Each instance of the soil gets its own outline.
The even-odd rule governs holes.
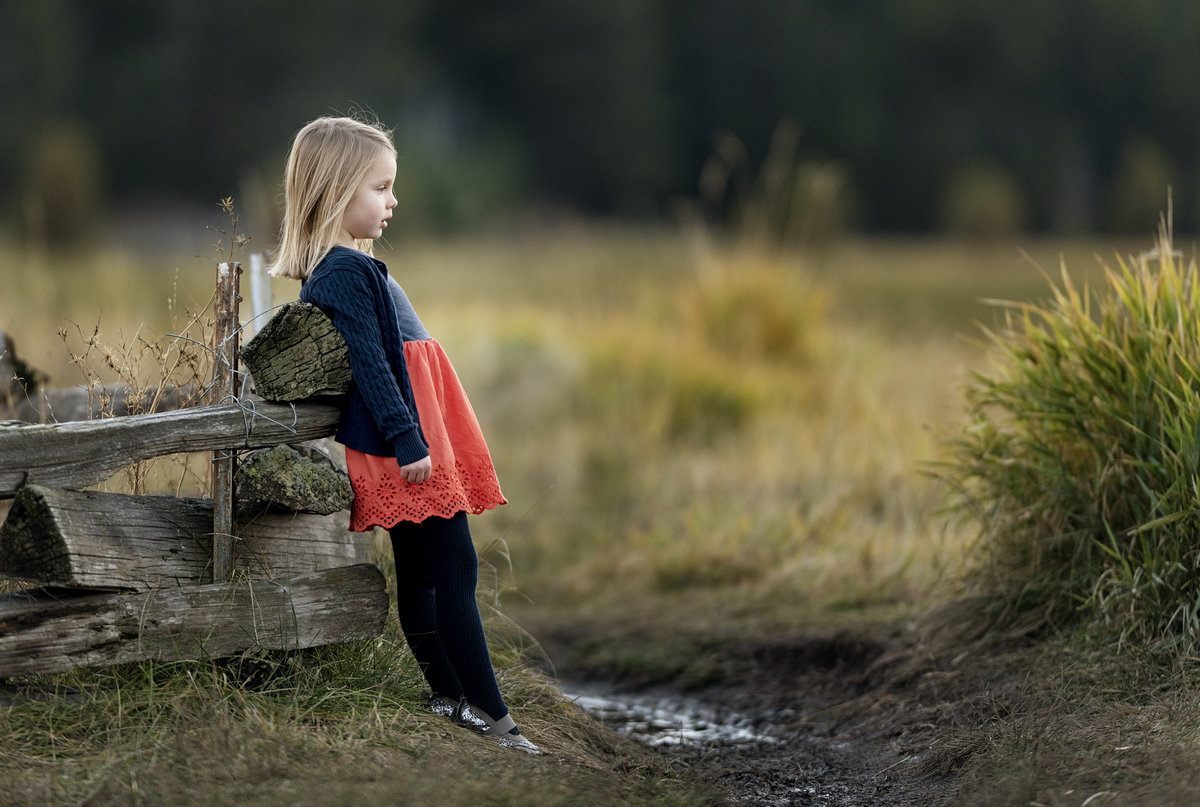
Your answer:
[[[705,680],[697,682],[695,671],[681,668],[666,676],[618,669],[595,657],[596,632],[576,626],[569,629],[545,626],[538,635],[568,693],[572,683],[638,698],[650,692],[704,706],[716,713],[736,715],[758,740],[685,742],[659,746],[661,753],[670,755],[676,767],[690,768],[696,779],[714,788],[728,804],[780,807],[784,805],[922,805],[953,804],[962,784],[960,766],[972,753],[966,729],[992,713],[996,702],[1008,700],[1025,676],[1016,655],[994,646],[985,653],[963,652],[963,645],[936,648],[904,631],[806,632],[716,645],[705,650]],[[649,646],[663,637],[619,631],[607,635],[626,649]]]

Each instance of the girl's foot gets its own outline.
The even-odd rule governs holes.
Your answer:
[[[430,710],[436,715],[454,720],[458,710],[459,702],[450,698],[442,696],[429,694],[427,700]]]
[[[541,749],[522,735],[510,714],[506,715],[498,721],[492,719],[486,713],[470,704],[464,697],[458,704],[458,710],[454,718],[455,722],[480,734],[494,739],[503,747],[513,748],[530,754],[539,755],[543,753]]]

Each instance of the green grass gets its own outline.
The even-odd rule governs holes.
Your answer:
[[[948,475],[960,484],[963,508],[980,521],[984,532],[979,580],[984,588],[1002,598],[1010,612],[1040,611],[1064,619],[1074,611],[1128,639],[1170,646],[1190,655],[1200,638],[1200,593],[1195,584],[1200,563],[1195,547],[1200,446],[1200,281],[1194,260],[1182,258],[1164,232],[1155,251],[1117,261],[1092,288],[1077,285],[1066,271],[1046,304],[1010,304],[1007,325],[992,332],[994,366],[976,376],[967,393],[971,418],[955,448]]]

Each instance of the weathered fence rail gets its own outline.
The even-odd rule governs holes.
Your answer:
[[[0,596],[0,677],[146,659],[178,659],[232,654],[254,647],[293,649],[378,635],[383,629],[388,606],[382,573],[372,564],[371,537],[347,532],[345,512],[329,512],[349,502],[349,486],[326,461],[316,472],[311,450],[275,452],[253,479],[253,502],[235,502],[233,475],[223,473],[210,500],[83,491],[131,463],[177,453],[212,452],[232,466],[238,451],[301,443],[329,436],[337,425],[338,405],[330,395],[345,391],[350,380],[344,345],[325,317],[310,306],[289,303],[247,347],[247,366],[267,367],[259,394],[289,403],[243,399],[169,412],[54,424],[0,423],[0,499],[13,499],[0,529],[0,576],[41,586]],[[317,513],[303,511],[313,489],[322,488]],[[222,359],[226,370],[236,366],[236,338],[233,334],[233,359]],[[270,496],[272,483],[282,488],[279,497]],[[225,523],[215,510],[229,508]]]
[[[167,586],[200,584],[211,578],[211,528],[214,507],[211,500],[162,496],[137,496],[89,491],[72,491],[29,485],[20,490],[0,531],[0,567],[7,576],[21,581],[85,588],[145,591]],[[241,513],[235,527],[234,569],[256,577],[285,578],[297,573],[372,561],[372,549],[369,535],[347,533],[345,513],[322,515],[268,509]]]
[[[318,439],[332,435],[338,418],[337,403],[307,403],[302,406],[255,401],[242,401],[166,412],[60,424],[0,424],[0,498],[11,498],[22,484],[31,483],[74,489],[98,483],[133,462],[170,454],[231,449],[249,449]]]
[[[80,666],[101,666],[144,659],[177,660],[234,655],[252,647],[287,650],[378,636],[383,630],[388,604],[382,573],[374,565],[358,565],[296,575],[284,581],[256,580],[156,590],[139,594],[87,594],[79,592],[22,592],[4,597],[0,610],[0,676],[57,672]]]

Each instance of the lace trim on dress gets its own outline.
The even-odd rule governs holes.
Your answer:
[[[432,516],[448,518],[463,510],[474,515],[507,503],[500,489],[494,469],[490,466],[469,468],[456,461],[454,478],[449,474],[437,473],[422,485],[411,484],[389,474],[368,474],[351,468],[351,481],[355,496],[351,511],[350,530],[367,531],[376,525],[388,529],[402,521],[420,522]],[[393,458],[370,458],[381,460],[396,465]]]

